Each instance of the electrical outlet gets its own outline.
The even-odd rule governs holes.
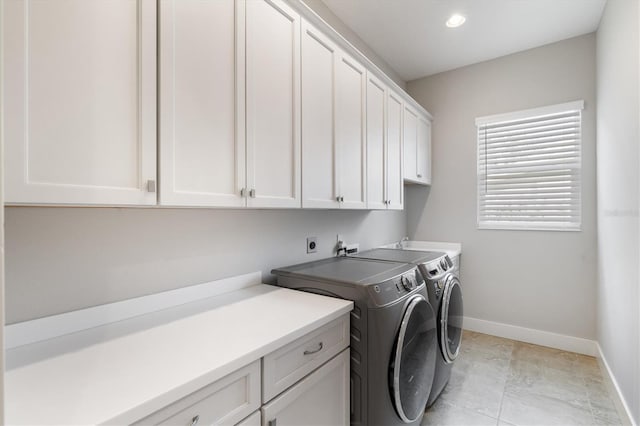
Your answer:
[[[307,237],[307,241],[306,239],[307,245],[307,253],[316,253],[317,251],[317,237]]]

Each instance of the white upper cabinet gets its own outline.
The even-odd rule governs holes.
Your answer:
[[[419,117],[418,124],[417,142],[416,157],[417,161],[416,168],[417,172],[416,176],[420,182],[427,184],[431,184],[431,121],[425,117]]]
[[[417,112],[414,108],[405,104],[404,110],[403,129],[404,135],[403,139],[404,147],[404,179],[410,183],[426,184],[430,184],[431,180],[430,150],[431,148],[431,124],[429,118]]]
[[[341,208],[354,209],[366,209],[366,127],[365,117],[366,107],[365,103],[366,79],[366,71],[364,67],[346,54],[342,54],[336,64],[335,73],[336,88],[335,97],[335,132],[337,156],[338,184]]]
[[[416,180],[417,170],[417,161],[416,157],[417,145],[417,136],[418,116],[414,109],[408,105],[405,105],[403,109],[403,136],[404,158],[404,179]]]
[[[366,99],[367,103],[366,117],[367,123],[366,133],[367,137],[367,207],[370,209],[386,209],[387,205],[386,188],[387,184],[386,169],[386,157],[385,153],[386,145],[386,120],[385,101],[387,94],[387,89],[379,80],[369,73],[367,79]]]
[[[160,136],[160,201],[161,205],[222,206],[244,206],[247,202],[241,193],[246,181],[244,126],[244,42],[244,2],[231,0],[202,1],[198,0],[160,0]]]
[[[334,101],[335,85],[334,70],[338,57],[336,46],[323,34],[303,20],[302,27],[302,166],[302,205],[306,208],[339,208],[336,156],[336,149],[334,127]]]
[[[404,205],[403,163],[402,124],[402,120],[403,100],[394,92],[389,90],[387,96],[387,111],[386,115],[387,119],[386,146],[386,191],[387,209],[402,210]]]
[[[366,154],[365,109],[366,71],[364,67],[336,47],[329,38],[305,21],[302,27],[302,155],[303,207],[314,208],[332,208],[361,209],[366,208]]]
[[[248,207],[301,207],[300,146],[300,16],[282,0],[251,0],[246,2],[246,130]]]
[[[369,63],[326,25],[298,7],[298,3],[281,0],[2,0],[0,17],[2,110],[6,202],[10,204],[195,206],[204,207],[402,209],[404,182],[430,184],[431,123],[427,114],[385,78],[362,63]]]
[[[367,79],[367,187],[368,194],[367,203],[368,209],[403,209],[402,150],[402,114],[403,102],[397,95],[372,75],[368,72]]]
[[[156,204],[156,2],[152,0],[116,0],[108,2],[100,0],[31,1],[17,0],[2,0],[2,114],[5,148],[6,203],[122,205]]]

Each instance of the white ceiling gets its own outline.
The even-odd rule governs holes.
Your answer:
[[[444,71],[479,62],[595,31],[598,26],[606,0],[323,0],[328,7],[381,57],[407,81]],[[460,13],[468,18],[464,26],[454,29],[446,28],[445,22],[452,13]]]

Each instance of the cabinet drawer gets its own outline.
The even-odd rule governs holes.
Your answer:
[[[267,402],[337,354],[349,345],[349,316],[345,315],[328,324],[263,357],[263,402]]]
[[[188,426],[196,423],[201,426],[216,424],[232,425],[240,421],[260,407],[260,361],[256,361],[166,407],[139,421],[134,425],[161,425]]]

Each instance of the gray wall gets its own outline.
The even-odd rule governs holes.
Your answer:
[[[639,2],[614,0],[607,3],[597,35],[598,133],[598,174],[597,183],[598,205],[598,338],[603,354],[615,377],[637,423],[640,419],[639,327],[639,289],[640,232],[639,201],[640,136],[639,121],[640,117],[639,96]]]
[[[264,279],[272,281],[269,272],[275,267],[332,256],[338,232],[349,242],[359,242],[362,249],[398,240],[406,234],[406,212],[279,210],[146,209],[108,208],[62,208],[6,207],[6,312],[7,324],[236,275],[261,269]],[[319,0],[303,0],[314,11],[403,88],[405,83],[392,68],[373,51]],[[318,236],[318,254],[306,255],[306,236]]]
[[[347,242],[359,242],[363,249],[399,240],[406,233],[406,216],[404,212],[383,211],[257,210],[90,208],[60,208],[10,207],[6,210],[6,313],[8,324],[26,320],[260,270],[268,280],[271,268],[332,256],[337,233],[341,233]],[[317,254],[306,254],[306,236],[317,236],[319,245]]]
[[[417,187],[407,190],[408,234],[412,239],[461,242],[463,247],[461,276],[465,301],[465,316],[589,339],[596,338],[595,112],[595,35],[591,34],[408,82],[408,92],[434,115],[433,132],[433,185],[431,189]],[[476,226],[476,117],[560,103],[580,99],[586,100],[583,115],[583,223],[581,232],[565,232],[478,230]]]
[[[373,50],[352,30],[320,0],[300,0],[305,4],[353,45],[357,49],[376,65],[382,71],[402,88],[406,90],[406,83],[392,67]]]

